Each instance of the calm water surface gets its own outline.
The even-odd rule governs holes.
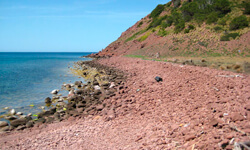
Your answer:
[[[85,56],[91,53],[7,53],[1,52],[0,55],[0,115],[5,112],[4,107],[11,107],[24,112],[35,111],[39,106],[44,105],[44,98],[53,96],[49,93],[54,89],[61,89],[61,85],[65,83],[73,83],[79,80],[84,80],[71,74],[69,67],[71,67],[74,62],[81,60],[91,60],[87,58],[80,58],[81,56]],[[64,95],[68,93],[65,91],[60,91]],[[30,108],[31,103],[35,105],[35,107]]]

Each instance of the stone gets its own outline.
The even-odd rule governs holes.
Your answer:
[[[11,115],[15,115],[16,113],[15,109],[11,109],[9,112]]]
[[[78,87],[81,87],[82,81],[75,81],[75,85]]]
[[[97,90],[101,90],[100,86],[97,85],[93,87],[95,88],[93,89]]]
[[[20,126],[19,126],[15,129],[18,130],[22,130],[26,128],[26,125],[22,125]]]
[[[249,102],[246,106],[245,104],[245,109],[249,111],[250,111],[250,104]]]
[[[8,126],[8,123],[4,121],[0,121],[0,128]]]
[[[231,114],[231,118],[233,122],[239,121],[243,121],[245,119],[244,116],[239,113],[236,112]]]
[[[197,137],[193,134],[194,135],[187,135],[185,138],[186,141],[188,141],[192,140],[196,138]]]
[[[38,118],[40,118],[47,117],[52,115],[56,112],[56,108],[54,107],[55,108],[51,108],[50,110],[43,112],[42,112],[38,114]]]
[[[52,91],[51,90],[51,94],[59,94],[57,93],[61,90],[56,89]]]
[[[7,120],[11,121],[12,120],[16,120],[18,118],[14,116],[5,116],[4,118]]]
[[[14,127],[17,127],[21,125],[25,125],[28,121],[29,120],[25,118],[21,118],[19,119],[15,119],[17,120],[10,121],[10,125]]]
[[[35,122],[39,124],[40,123],[45,123],[46,121],[46,119],[42,118],[40,118]]]
[[[163,79],[161,77],[157,76],[156,75],[155,80],[158,82],[163,81]]]
[[[52,103],[52,101],[50,97],[48,97],[45,99],[45,103]]]
[[[10,130],[10,127],[9,126],[5,126],[5,127],[0,128],[0,132],[5,132]]]
[[[24,114],[21,112],[17,112],[16,115],[20,115],[19,116]]]
[[[214,118],[210,120],[209,125],[215,127],[217,126],[219,122],[218,121],[218,120]]]
[[[26,127],[29,128],[33,127],[34,126],[34,122],[32,121],[28,121],[30,122],[26,123]]]

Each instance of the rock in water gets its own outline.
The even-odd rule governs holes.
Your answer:
[[[61,90],[56,89],[52,91],[51,94],[56,94]]]
[[[0,128],[8,126],[8,123],[4,121],[0,121]]]
[[[157,76],[156,75],[155,80],[158,82],[163,81],[163,79],[161,77]]]
[[[52,103],[51,99],[52,98],[48,97],[45,99],[45,103]]]
[[[9,112],[11,115],[15,115],[16,113],[15,109],[11,109]]]

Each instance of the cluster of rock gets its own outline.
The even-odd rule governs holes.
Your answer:
[[[53,98],[47,97],[45,100],[46,105],[52,107],[48,110],[45,110],[38,114],[36,119],[33,119],[31,114],[27,115],[19,115],[15,112],[10,113],[9,118],[4,118],[10,121],[9,123],[4,121],[0,122],[0,131],[9,131],[14,129],[19,130],[32,127],[34,126],[38,126],[44,123],[50,123],[63,120],[68,118],[71,116],[75,117],[78,116],[95,115],[101,112],[107,105],[103,103],[104,100],[113,96],[114,96],[117,90],[124,82],[124,74],[120,71],[99,64],[94,61],[87,61],[83,62],[76,62],[78,72],[87,80],[86,84],[81,81],[77,81],[73,84],[64,84],[62,89],[70,91],[67,96],[62,96],[59,94],[59,90],[54,90],[50,93],[53,94]]]

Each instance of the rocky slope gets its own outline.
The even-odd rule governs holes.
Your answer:
[[[234,29],[232,29],[234,19],[243,15],[248,23],[249,21],[249,2],[230,0],[231,1],[223,0],[217,0],[210,4],[208,0],[204,0],[199,3],[195,0],[173,0],[164,5],[158,5],[152,13],[143,18],[134,25],[121,34],[119,38],[97,54],[92,54],[91,57],[107,57],[125,55],[141,55],[149,57],[158,57],[165,58],[163,57],[183,56],[185,57],[190,56],[194,57],[202,56],[200,57],[215,56],[225,56],[236,57],[234,56],[246,57],[250,56],[250,44],[249,40],[250,36],[250,29],[247,25]],[[199,14],[192,14],[191,10],[186,8],[191,8],[191,3],[196,3]],[[211,11],[206,11],[206,9],[198,9],[204,5],[215,8]],[[227,13],[222,11],[222,10],[228,9]],[[223,3],[229,2],[228,6]],[[217,6],[222,2],[221,6]],[[214,18],[210,16],[218,16]],[[191,20],[187,18],[191,16]],[[213,14],[214,11],[218,14]],[[204,18],[200,19],[202,15]],[[173,19],[171,24],[171,18]]]

